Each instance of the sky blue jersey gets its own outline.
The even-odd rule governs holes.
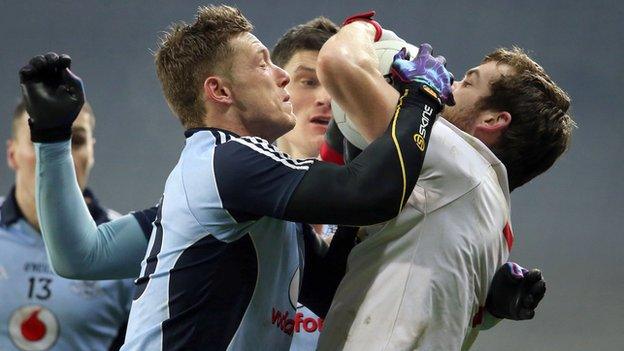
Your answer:
[[[282,215],[291,196],[313,160],[292,160],[264,139],[253,137],[239,137],[227,131],[205,128],[187,131],[187,140],[178,162],[168,177],[142,268],[132,306],[124,350],[257,350],[261,349],[288,350],[291,342],[304,257],[303,256],[302,225],[274,218]]]
[[[101,281],[89,281],[71,280],[60,277],[53,272],[49,264],[42,237],[24,218],[15,200],[14,189],[6,199],[0,201],[0,350],[108,350],[127,320],[132,294],[134,288],[131,280]],[[100,207],[90,193],[87,191],[91,201],[89,207],[91,214],[96,222],[101,223],[109,220],[109,212]]]

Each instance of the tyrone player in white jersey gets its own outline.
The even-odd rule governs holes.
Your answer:
[[[324,160],[342,164],[342,137],[333,124],[328,133],[328,125],[332,116],[330,96],[320,83],[316,74],[318,53],[324,43],[337,32],[338,27],[326,18],[318,17],[308,22],[291,28],[279,39],[271,53],[272,60],[290,74],[291,80],[286,87],[290,94],[294,112],[297,122],[294,128],[276,141],[277,146],[294,158],[316,158],[322,149],[322,155]],[[291,346],[291,351],[304,351],[316,349],[318,338],[324,327],[324,320],[299,303],[296,314],[293,318],[293,340]],[[330,240],[336,225],[314,225],[315,230],[326,240]],[[318,284],[331,285],[327,280],[334,275],[328,272]],[[509,286],[517,282],[510,279],[499,286]],[[508,296],[513,295],[512,291],[501,294]],[[323,137],[329,142],[323,144]],[[503,314],[508,318],[513,316],[509,314]]]
[[[543,69],[519,50],[498,50],[486,57],[482,64],[468,71],[463,80],[452,85],[456,105],[445,109],[432,130],[430,148],[417,184],[401,214],[385,224],[367,228],[368,238],[354,248],[350,254],[347,272],[336,293],[319,342],[319,350],[457,350],[470,347],[477,333],[491,280],[497,267],[507,260],[513,241],[510,218],[509,192],[548,169],[567,147],[574,123],[568,114],[569,98],[546,74]],[[373,119],[368,116],[388,116],[400,93],[386,82],[379,70],[372,43],[384,33],[378,23],[372,20],[373,12],[358,16],[328,41],[319,54],[319,77],[331,96],[348,114],[366,139],[372,140],[390,121],[379,118]],[[410,78],[408,63],[407,69],[399,72],[405,80]]]

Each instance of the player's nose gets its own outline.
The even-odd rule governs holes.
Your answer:
[[[318,90],[316,97],[316,104],[320,106],[331,106],[331,98],[327,91],[321,86]]]
[[[274,65],[274,74],[276,81],[277,85],[281,88],[284,88],[290,81],[290,77],[288,73],[284,70],[278,66]]]

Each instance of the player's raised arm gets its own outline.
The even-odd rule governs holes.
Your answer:
[[[400,96],[398,91],[388,84],[378,69],[379,62],[374,52],[373,43],[379,39],[383,40],[389,37],[400,39],[394,35],[385,35],[378,23],[372,20],[373,12],[364,14],[352,16],[346,20],[343,27],[323,45],[318,57],[318,73],[319,79],[332,98],[347,114],[365,139],[372,141],[385,132],[390,122]]]
[[[29,123],[37,157],[36,172],[36,206],[42,233],[53,268],[61,276],[76,279],[107,279],[136,277],[140,270],[140,262],[148,244],[143,230],[148,228],[149,214],[143,213],[128,215],[104,224],[97,226],[91,217],[77,182],[71,154],[71,126],[84,102],[84,93],[81,80],[68,69],[72,60],[67,56],[50,53],[43,56],[36,56],[19,72],[22,90],[30,118]]]

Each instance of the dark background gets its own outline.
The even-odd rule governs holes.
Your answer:
[[[621,253],[624,246],[621,198],[623,194],[622,134],[624,129],[621,115],[624,43],[624,1],[442,1],[298,1],[260,1],[235,3],[256,26],[255,34],[270,48],[286,29],[322,14],[337,22],[349,14],[368,9],[376,9],[381,23],[414,44],[427,41],[448,59],[450,69],[459,77],[468,69],[477,65],[485,54],[497,47],[517,45],[527,50],[572,97],[572,112],[578,125],[571,148],[551,171],[513,193],[513,222],[517,240],[511,258],[524,265],[542,267],[548,282],[548,293],[534,320],[529,322],[504,322],[492,330],[481,334],[474,350],[624,350],[624,271]],[[158,35],[173,21],[192,21],[197,6],[208,3],[189,1],[135,1],[131,2],[85,1],[0,1],[0,117],[0,139],[8,139],[10,131],[10,117],[19,92],[17,71],[31,56],[52,50],[69,53],[74,59],[74,70],[85,80],[87,95],[97,115],[96,163],[90,184],[103,203],[121,212],[147,207],[159,198],[168,172],[173,167],[184,140],[181,127],[167,108],[156,77],[151,51],[156,48]],[[0,168],[0,193],[7,193],[12,183],[13,175],[4,161]]]

